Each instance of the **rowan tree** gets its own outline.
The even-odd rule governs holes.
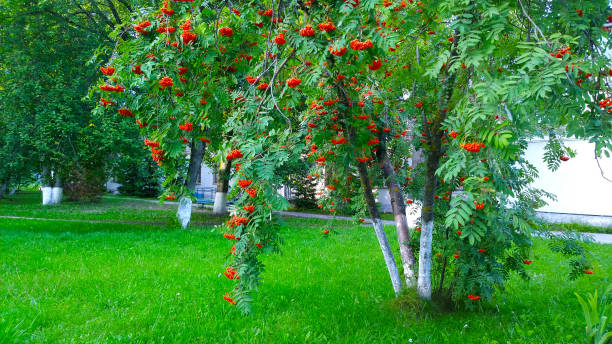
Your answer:
[[[224,236],[233,242],[225,275],[237,284],[223,298],[248,313],[251,290],[257,287],[263,267],[257,255],[279,248],[274,211],[288,206],[277,190],[284,180],[279,170],[303,157],[318,166],[310,172],[311,179],[322,180],[326,188],[318,204],[333,215],[340,206],[354,213],[357,219],[371,218],[396,295],[403,285],[375,203],[375,189],[388,188],[391,197],[405,282],[427,300],[432,297],[433,279],[439,292],[471,307],[482,298],[490,299],[513,270],[527,277],[525,266],[531,263],[529,234],[535,229],[534,210],[546,194],[529,186],[537,172],[521,157],[530,138],[547,133],[552,143],[546,156],[553,168],[569,151],[558,141],[561,134],[596,140],[599,154],[610,150],[609,100],[602,100],[609,62],[606,57],[605,2],[593,6],[581,13],[565,4],[523,6],[523,2],[449,1],[436,2],[324,1],[224,2],[164,2],[162,8],[144,11],[134,28],[139,36],[130,42],[119,44],[113,62],[101,71],[108,76],[99,89],[113,94],[112,101],[103,96],[103,104],[117,107],[120,114],[137,118],[154,156],[170,176],[166,183],[168,198],[187,198],[191,192],[185,185],[185,147],[214,131],[228,138],[222,145],[237,184],[233,191],[238,200]],[[404,205],[415,202],[422,204],[422,222],[410,236]],[[546,15],[553,6],[560,13],[578,15],[560,20]],[[586,259],[574,260],[574,272],[589,268]],[[577,125],[581,120],[590,123],[586,130]],[[409,159],[423,154],[424,163]]]

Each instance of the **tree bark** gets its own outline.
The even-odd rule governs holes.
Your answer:
[[[197,178],[198,174],[201,170],[202,163],[205,149],[203,142],[194,140],[191,145],[190,159],[188,169],[188,173],[185,180],[185,185],[190,191],[194,190],[197,183]]]
[[[51,178],[50,171],[49,167],[45,165],[45,166],[42,167],[41,177],[42,191],[42,205],[48,205],[52,204],[52,193]]]
[[[58,173],[54,171],[54,178],[55,180],[54,185],[52,189],[51,204],[57,204],[61,203],[62,198],[63,194],[63,182],[62,178]]]
[[[448,109],[453,93],[457,76],[456,72],[449,73],[450,66],[447,66],[442,80],[442,90],[439,94],[437,105],[437,109],[433,116],[431,126],[425,128],[426,134],[429,146],[426,157],[426,170],[422,214],[421,212],[422,226],[420,239],[419,262],[419,272],[417,284],[417,291],[420,297],[427,300],[431,299],[432,290],[431,273],[431,253],[434,224],[434,205],[437,180],[435,173],[440,164],[440,160],[443,155],[442,148],[442,140],[445,134],[442,128],[442,124],[445,120],[449,109]],[[452,43],[450,54],[451,62],[457,54],[456,48],[460,37],[456,29],[453,36],[457,38]],[[423,113],[423,122],[427,124],[427,119]]]
[[[217,185],[217,189],[214,202],[213,209],[213,215],[221,216],[227,214],[227,195],[229,187],[230,176],[231,166],[232,168],[231,160],[226,161],[221,161],[219,167]]]
[[[387,150],[385,144],[385,140],[382,144],[378,146],[377,159],[382,169],[386,186],[389,192],[390,198],[400,249],[400,253],[406,286],[408,288],[414,287],[416,283],[416,277],[415,270],[416,260],[412,248],[409,244],[411,240],[407,221],[406,212],[405,201],[401,190],[395,179],[395,173],[389,159]]]
[[[188,189],[190,194],[194,191],[197,180],[198,173],[200,172],[205,148],[203,142],[194,140],[191,145],[190,159],[189,161],[188,172],[183,185]],[[184,195],[179,198],[179,205],[177,211],[177,217],[183,229],[186,229],[190,222],[192,209],[192,200],[188,195]]]
[[[389,245],[379,213],[377,208],[367,172],[367,168],[365,162],[359,162],[357,165],[364,194],[369,213],[372,219],[374,228],[388,271],[396,297],[400,292],[402,287],[401,280],[392,251]]]
[[[422,226],[420,239],[419,262],[419,270],[417,291],[420,296],[425,299],[431,299],[432,288],[431,281],[431,253],[434,223],[434,208],[435,192],[437,181],[435,173],[439,165],[440,154],[431,150],[427,158],[427,168],[426,170],[423,203],[422,212]]]

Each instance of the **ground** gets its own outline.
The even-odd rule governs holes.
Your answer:
[[[612,278],[612,245],[588,244],[597,262],[594,273],[572,281],[567,280],[568,267],[564,258],[549,251],[544,240],[535,239],[535,260],[529,267],[532,278],[528,283],[513,275],[503,293],[491,303],[483,302],[477,310],[442,313],[424,311],[415,316],[414,309],[395,303],[383,260],[372,229],[344,221],[336,222],[287,218],[281,230],[284,241],[281,252],[262,257],[266,266],[261,287],[254,295],[254,313],[246,318],[220,297],[234,285],[223,276],[231,243],[222,236],[223,229],[210,224],[223,221],[201,210],[196,216],[196,221],[209,224],[184,231],[173,225],[171,208],[133,199],[105,198],[102,203],[93,205],[65,204],[50,208],[39,207],[37,194],[21,194],[10,200],[0,200],[0,216],[75,219],[80,221],[53,221],[0,218],[0,342],[148,343],[152,342],[185,343],[405,343],[566,343],[584,343],[584,320],[574,293],[585,294],[608,285]],[[118,223],[88,223],[84,219],[122,222]],[[326,238],[320,231],[330,227],[333,231]],[[394,229],[390,227],[387,234],[393,239]]]

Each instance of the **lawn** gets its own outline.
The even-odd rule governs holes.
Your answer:
[[[51,206],[41,206],[41,192],[21,192],[13,197],[0,199],[0,216],[14,216],[57,219],[85,219],[99,221],[131,222],[135,223],[171,225],[175,223],[176,205],[172,204],[160,204],[158,200],[106,195],[98,202],[81,204],[72,202],[64,202],[60,204]],[[194,208],[193,221],[197,223],[216,224],[220,223],[224,220],[212,217],[207,208]]]
[[[210,226],[197,226],[187,231],[165,226],[129,224],[0,219],[0,342],[146,343],[409,343],[560,343],[583,343],[584,323],[574,292],[584,294],[612,283],[612,245],[588,244],[599,264],[592,274],[570,282],[566,277],[569,270],[562,257],[547,250],[545,241],[537,239],[534,263],[529,266],[533,279],[527,283],[513,275],[506,289],[493,304],[484,303],[476,312],[421,313],[418,317],[395,302],[384,264],[372,228],[343,221],[331,222],[288,218],[281,230],[284,241],[281,253],[263,256],[266,267],[261,287],[254,295],[254,314],[244,318],[235,307],[222,300],[221,296],[232,288],[232,282],[222,275],[231,243],[222,237],[223,229]],[[149,218],[168,215],[169,209],[139,209],[132,200],[107,199],[101,204],[83,206],[98,212],[78,213],[80,205],[61,205],[48,210],[27,201],[28,197],[20,196],[10,202],[1,200],[0,211],[59,218],[91,218],[87,214],[112,219]],[[321,228],[331,224],[333,230],[327,238],[322,235]],[[63,216],[53,216],[54,209],[61,211]],[[393,239],[394,229],[388,228],[388,235]],[[396,250],[397,240],[390,240]]]

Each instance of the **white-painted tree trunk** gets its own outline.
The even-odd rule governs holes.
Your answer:
[[[61,203],[63,192],[63,188],[61,187],[53,187],[52,190],[51,200],[51,204],[57,204]]]
[[[408,239],[401,236],[398,228],[398,239],[401,238],[399,241],[400,251],[400,255],[404,274],[405,282],[407,288],[414,288],[416,281],[416,276],[414,264],[414,255],[409,246]],[[407,224],[406,214],[399,214],[394,217],[396,227],[400,227],[396,224]],[[412,261],[413,264],[411,264],[411,259]]]
[[[373,219],[373,226],[383,254],[384,258],[391,280],[394,291],[397,297],[402,289],[401,279],[393,255],[392,251],[390,247],[385,233],[383,224],[380,219]]]
[[[179,207],[178,205],[177,215],[179,222],[184,230],[185,230],[190,222],[190,221],[192,209],[192,200],[188,197],[181,197],[179,201]]]
[[[53,188],[49,186],[43,186],[42,189],[42,204],[45,205],[49,205],[53,204],[52,201],[53,200],[52,195]]]
[[[215,198],[213,206],[213,215],[225,215],[227,212],[227,193],[225,192],[221,192],[217,191],[215,195]]]
[[[417,291],[420,297],[427,300],[431,299],[432,290],[431,277],[431,254],[433,230],[434,224],[432,220],[424,223],[421,230],[419,258],[419,270],[417,286]]]

